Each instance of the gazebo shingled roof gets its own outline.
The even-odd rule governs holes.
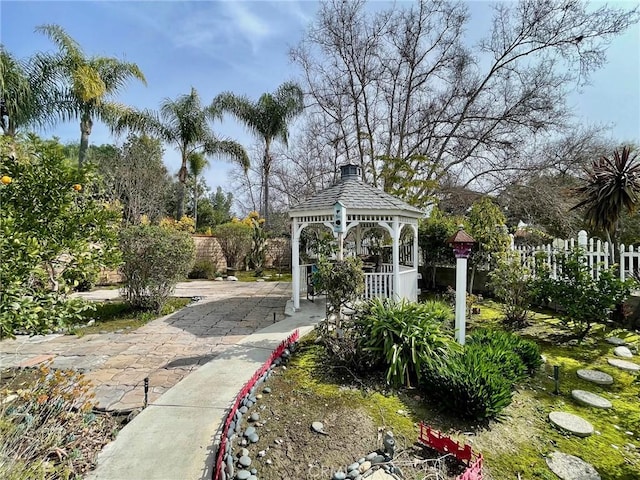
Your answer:
[[[423,211],[373,186],[364,183],[357,173],[346,172],[343,170],[342,178],[335,184],[318,193],[311,198],[290,209],[290,214],[312,211],[332,211],[336,202],[340,201],[348,211],[361,210],[397,211],[416,214],[422,217]]]

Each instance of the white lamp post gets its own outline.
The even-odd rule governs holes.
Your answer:
[[[461,345],[465,345],[466,321],[466,293],[467,271],[467,260],[475,240],[463,230],[463,226],[461,224],[458,231],[449,240],[449,245],[453,248],[456,259],[456,288],[455,325],[456,339]]]

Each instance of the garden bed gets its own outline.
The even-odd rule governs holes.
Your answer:
[[[589,339],[579,345],[564,342],[568,333],[550,313],[537,313],[533,327],[524,330],[524,335],[538,338],[547,361],[532,378],[522,383],[514,394],[512,402],[495,421],[463,421],[435,410],[417,389],[390,389],[382,372],[358,374],[329,361],[322,346],[306,338],[286,368],[279,368],[268,384],[272,393],[263,395],[251,411],[260,414],[258,443],[246,445],[260,479],[301,478],[331,478],[332,474],[381,447],[381,438],[387,430],[392,431],[398,443],[398,457],[401,466],[406,461],[418,465],[428,456],[416,443],[419,422],[423,421],[459,441],[470,445],[485,457],[484,479],[502,480],[511,478],[557,480],[546,464],[546,457],[556,450],[579,456],[596,467],[604,480],[635,480],[640,467],[640,411],[638,404],[638,382],[634,376],[614,369],[605,363],[611,348],[602,337],[613,333],[597,328]],[[578,413],[596,426],[597,434],[585,439],[570,436],[552,428],[547,416],[554,409]],[[614,406],[612,412],[581,407],[571,399],[571,389],[594,389],[611,400]],[[615,376],[615,383],[607,390],[588,385],[574,373],[580,368],[597,368]],[[476,325],[494,324],[500,315],[497,303],[483,305],[482,316],[473,320]],[[560,395],[554,395],[553,365],[561,365]],[[425,473],[401,467],[405,478],[424,478]],[[313,421],[323,422],[326,435],[314,433],[310,426]],[[639,337],[623,331],[615,331],[630,342],[637,342]],[[447,472],[453,479],[458,472]]]

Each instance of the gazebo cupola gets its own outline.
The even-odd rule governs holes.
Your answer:
[[[289,213],[292,221],[292,298],[295,309],[299,308],[301,295],[306,292],[306,275],[309,265],[300,265],[300,237],[303,230],[310,225],[325,225],[337,235],[334,224],[336,203],[345,211],[346,225],[343,229],[345,235],[354,232],[355,248],[354,254],[359,254],[362,250],[363,233],[372,228],[382,228],[388,232],[392,241],[392,252],[390,262],[384,263],[374,272],[365,272],[366,291],[363,298],[379,297],[406,298],[413,301],[417,300],[418,258],[418,220],[425,215],[421,210],[406,203],[400,199],[363,182],[360,167],[356,165],[349,164],[340,167],[341,175],[338,182],[291,209]],[[406,254],[408,245],[401,245],[401,234],[406,226],[413,232],[409,255]],[[404,260],[401,264],[401,249]]]

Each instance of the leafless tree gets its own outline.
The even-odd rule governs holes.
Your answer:
[[[536,0],[498,3],[494,8],[493,20],[487,36],[471,48],[464,37],[470,15],[464,3],[439,0],[424,1],[408,6],[399,3],[385,10],[367,8],[364,0],[351,1],[330,0],[321,4],[315,20],[301,43],[291,51],[291,58],[301,69],[311,111],[320,116],[339,148],[340,163],[351,162],[362,166],[366,180],[392,193],[409,181],[412,199],[426,198],[442,180],[466,186],[493,179],[527,166],[524,146],[564,131],[571,122],[571,112],[564,101],[567,92],[586,83],[592,73],[604,64],[606,48],[613,38],[638,21],[638,9],[624,10],[603,6],[593,9],[580,0]],[[395,175],[399,164],[406,166],[402,175]],[[316,141],[330,145],[322,135]]]

